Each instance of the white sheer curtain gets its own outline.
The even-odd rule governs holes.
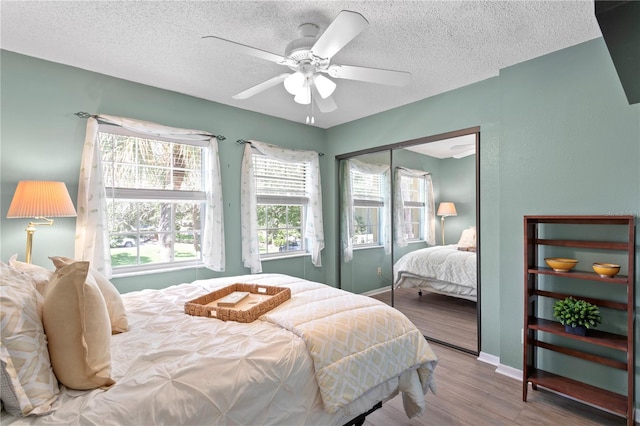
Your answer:
[[[394,178],[394,215],[395,243],[400,247],[404,247],[408,245],[404,230],[405,225],[404,208],[404,199],[401,182],[403,176],[417,178],[423,178],[425,183],[424,188],[425,211],[422,231],[426,242],[430,245],[435,245],[435,204],[431,174],[428,172],[400,167],[396,167]]]
[[[242,257],[244,266],[250,269],[252,274],[262,272],[258,238],[257,198],[252,155],[254,149],[258,152],[277,161],[305,163],[309,164],[309,173],[306,184],[308,201],[305,228],[305,237],[308,241],[313,266],[321,267],[321,251],[324,247],[321,188],[319,160],[318,152],[287,149],[262,142],[252,140],[245,144],[241,175],[241,223]]]
[[[100,123],[118,126],[131,131],[151,137],[166,138],[185,143],[200,141],[199,145],[206,146],[205,190],[207,199],[206,206],[202,248],[203,264],[214,271],[224,271],[225,267],[223,206],[221,181],[217,140],[213,134],[197,130],[175,128],[149,122],[107,115],[96,115],[88,118],[86,133],[82,156],[78,192],[75,251],[75,259],[90,261],[94,267],[108,277],[112,275],[106,214],[106,193],[103,180],[100,147],[97,139]]]
[[[391,254],[391,228],[390,224],[391,212],[390,169],[389,165],[363,162],[355,159],[348,159],[343,162],[343,175],[342,177],[344,184],[342,191],[341,231],[343,252],[343,260],[347,262],[351,261],[353,257],[353,238],[355,234],[353,191],[352,171],[357,171],[368,174],[378,174],[382,176],[382,185],[381,189],[383,197],[383,205],[380,216],[381,242],[384,247],[385,254]]]

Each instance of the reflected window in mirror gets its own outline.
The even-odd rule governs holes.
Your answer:
[[[363,172],[356,170],[351,171],[353,196],[354,216],[353,215],[354,228],[353,243],[354,247],[366,245],[380,245],[381,238],[380,231],[380,223],[384,206],[384,199],[383,188],[384,174]]]
[[[404,247],[411,242],[425,242],[434,245],[435,227],[434,193],[431,174],[425,171],[408,169],[397,166],[395,174],[395,212],[395,241],[398,246]]]
[[[390,223],[390,167],[386,164],[372,163],[351,159],[343,162],[345,187],[343,193],[342,213],[343,225],[343,243],[345,247],[344,254],[346,262],[351,260],[353,248],[379,247],[384,246],[386,253],[390,252],[390,232],[388,224]]]
[[[403,206],[404,226],[402,230],[403,237],[409,242],[418,241],[425,239],[422,232],[423,225],[425,218],[424,214],[425,210],[425,192],[424,194],[425,181],[424,177],[418,177],[402,176],[400,181],[403,198]]]

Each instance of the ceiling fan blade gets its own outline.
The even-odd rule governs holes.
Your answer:
[[[368,22],[360,13],[344,10],[343,9],[319,38],[311,49],[311,53],[316,56],[325,59],[329,59],[365,29],[368,27]]]
[[[285,80],[291,73],[284,73],[263,82],[237,94],[233,96],[233,99],[246,99],[270,88],[279,84]]]
[[[330,65],[326,72],[331,76],[335,78],[355,80],[388,85],[397,86],[406,86],[411,80],[411,73],[408,72],[382,69],[343,65]]]
[[[286,64],[286,60],[283,56],[235,42],[214,36],[203,36],[202,38],[208,39],[218,46],[225,48],[231,48],[238,53],[246,54],[280,64]]]
[[[327,96],[326,98],[322,98],[315,85],[312,85],[312,96],[313,100],[317,105],[320,112],[325,113],[331,112],[337,109],[337,105],[336,104],[331,96]]]

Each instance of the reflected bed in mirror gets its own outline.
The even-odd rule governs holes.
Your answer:
[[[412,251],[401,257],[394,265],[394,288],[401,288],[414,287],[419,289],[418,293],[421,295],[423,289],[436,293],[470,300],[477,301],[477,258],[475,248],[475,227],[471,227],[467,230],[463,231],[463,235],[458,244],[428,247]],[[469,243],[465,241],[467,231],[474,234]]]

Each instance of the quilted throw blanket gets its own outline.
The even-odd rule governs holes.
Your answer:
[[[393,377],[400,377],[401,387],[404,380],[400,375],[407,370],[418,369],[421,389],[399,389],[413,395],[413,401],[405,401],[405,405],[413,403],[422,406],[427,388],[434,390],[433,371],[438,359],[418,329],[400,312],[377,300],[330,288],[315,287],[294,292],[292,299],[283,306],[262,316],[261,320],[272,322],[296,334],[304,340],[314,362],[315,372],[325,411],[332,413],[363,395],[367,390]],[[415,414],[422,412],[421,407],[416,407]]]
[[[394,266],[394,270],[396,275],[394,280],[396,288],[402,286],[402,280],[403,276],[429,278],[441,281],[453,283],[462,286],[475,289],[477,285],[477,257],[475,252],[461,251],[454,245],[447,246],[438,246],[419,249],[408,253],[398,260]]]

